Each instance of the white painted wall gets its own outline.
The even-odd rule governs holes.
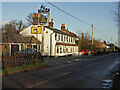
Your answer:
[[[67,48],[72,48],[72,52],[70,53],[62,53],[64,52],[57,54],[56,51],[56,45],[55,47],[56,43],[56,42],[60,42],[65,43],[75,44],[75,42],[69,42],[69,38],[67,43],[65,40],[65,42],[61,41],[61,33],[60,36],[60,41],[56,41],[55,38],[55,33],[53,33],[53,31],[47,28],[45,28],[44,33],[44,48],[43,46],[44,50],[43,56],[44,55],[50,56],[51,53],[51,56],[56,56],[54,55],[61,56],[62,56],[70,54],[77,54],[78,52],[77,50],[76,52],[74,51],[77,47],[78,50],[78,46],[64,46]],[[31,27],[36,27],[39,25],[32,25],[20,32],[20,34],[22,34],[24,36],[32,36],[36,37],[36,34],[31,34]],[[42,41],[42,34],[38,34],[38,38],[41,43]],[[50,42],[50,37],[52,37],[52,39]],[[51,46],[50,48],[50,43],[52,43]],[[51,48],[51,52],[50,54],[50,50]],[[62,47],[63,49],[63,44]],[[49,33],[46,33],[47,32]]]
[[[45,28],[44,35],[44,55],[50,56],[50,43],[52,43],[50,40],[50,36],[52,38],[51,34],[54,32],[50,30],[51,29]],[[49,33],[46,33],[47,32]]]
[[[22,34],[24,36],[32,36],[36,37],[36,34],[31,34],[31,27],[38,27],[38,25],[32,25],[27,28],[21,31],[20,34]],[[41,43],[42,39],[42,34],[38,34],[38,38],[40,41]]]

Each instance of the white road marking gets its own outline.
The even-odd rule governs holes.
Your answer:
[[[56,79],[62,77],[71,73],[72,72],[68,72],[63,74],[62,74],[55,78]]]
[[[83,59],[75,59],[75,61],[78,61]]]
[[[69,64],[73,62],[72,61],[68,61]]]
[[[28,88],[30,88],[40,85],[49,81],[52,80],[65,76],[71,73],[72,72],[66,72],[68,73],[64,73],[60,75],[59,75],[56,77],[52,79],[46,80],[38,83],[34,85],[29,86]]]
[[[34,85],[29,86],[28,88],[31,88],[39,85],[45,83],[49,81],[47,80],[44,81],[39,83],[38,83]]]

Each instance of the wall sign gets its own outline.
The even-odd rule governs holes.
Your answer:
[[[31,34],[41,34],[41,27],[31,27]]]

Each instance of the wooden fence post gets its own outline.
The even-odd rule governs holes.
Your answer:
[[[4,67],[6,70],[7,66],[7,52],[5,55],[5,62]]]
[[[36,54],[36,64],[38,64],[38,54]]]

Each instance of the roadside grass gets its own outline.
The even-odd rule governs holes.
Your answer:
[[[9,75],[22,72],[27,71],[28,71],[40,68],[49,67],[51,65],[43,62],[40,62],[36,64],[28,64],[20,66],[12,67],[7,67],[6,69],[2,69],[2,75],[4,76],[5,75]]]

